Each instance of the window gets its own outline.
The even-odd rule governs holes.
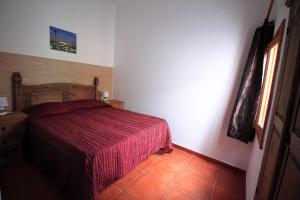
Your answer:
[[[281,44],[284,28],[285,21],[283,21],[280,26],[275,36],[268,46],[267,47],[264,58],[263,75],[263,82],[260,97],[258,111],[256,117],[255,123],[255,127],[258,139],[260,146],[260,148],[262,148],[264,136],[266,121],[267,117],[268,117],[270,105],[269,106],[272,95],[272,93],[273,85],[278,66],[278,63],[280,55],[280,50]]]

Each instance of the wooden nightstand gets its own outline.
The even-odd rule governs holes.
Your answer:
[[[116,100],[110,100],[109,103],[113,108],[124,109],[124,102]]]
[[[2,166],[8,164],[12,162],[17,161],[22,159],[22,144],[21,144],[24,134],[26,130],[26,124],[25,120],[27,116],[25,113],[19,112],[14,112],[4,116],[0,116],[0,166]]]

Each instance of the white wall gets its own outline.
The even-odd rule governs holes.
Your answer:
[[[78,0],[0,0],[0,51],[58,59],[99,65],[104,66],[113,66],[113,60],[115,24],[115,3],[109,0],[90,0],[88,1]],[[50,49],[49,44],[49,25],[76,33],[77,35],[77,54],[67,53]]]
[[[263,154],[265,149],[264,147],[262,151],[259,147],[259,144],[257,138],[256,138],[253,144],[252,149],[250,154],[249,163],[247,170],[246,177],[246,194],[247,200],[251,200],[254,199],[255,192],[261,166],[262,162]],[[289,9],[284,5],[285,1],[280,0],[276,0],[271,14],[270,20],[275,20],[275,34],[278,29],[283,19],[286,19],[286,23],[285,28],[287,28],[288,23],[288,19]],[[284,47],[285,39],[286,35],[284,35],[283,41],[283,45],[281,49],[281,56],[280,63],[282,62],[282,58]],[[266,133],[267,133],[271,123],[270,118],[267,122],[267,124]],[[271,113],[274,109],[274,99],[272,99]],[[267,135],[266,135],[264,141],[264,143],[266,143]],[[277,88],[277,83],[275,83],[275,88]],[[281,67],[281,64],[279,64],[279,67]],[[286,33],[286,31],[283,32]]]
[[[114,94],[116,98],[125,101],[125,107],[128,109],[153,115],[164,118],[169,122],[174,142],[178,144],[206,155],[241,168],[247,169],[251,146],[240,142],[226,136],[229,121],[241,77],[241,72],[244,66],[250,43],[256,27],[262,24],[265,11],[265,2],[260,0],[201,0],[129,0],[117,4],[115,60],[114,77]]]

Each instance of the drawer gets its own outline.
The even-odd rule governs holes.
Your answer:
[[[18,144],[21,145],[22,139],[23,138],[19,135],[15,135],[15,137],[7,136],[9,137],[4,137],[0,138],[0,149],[2,148],[6,148],[6,147],[14,144]]]
[[[0,136],[3,135],[4,135],[16,132],[23,132],[26,126],[25,127],[26,123],[23,119],[22,121],[17,121],[13,123],[1,123],[0,126]]]
[[[5,148],[0,147],[0,162],[1,164],[12,161],[17,160],[22,158],[22,150],[20,145],[19,143],[17,144],[9,145]]]
[[[22,122],[7,124],[2,124],[0,127],[0,146],[3,145],[11,143],[13,143],[18,140],[20,140],[23,136],[24,131],[25,133],[26,124],[24,121],[20,121]]]

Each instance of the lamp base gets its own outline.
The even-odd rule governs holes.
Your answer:
[[[0,112],[0,116],[3,116],[8,114],[8,112]]]
[[[5,110],[5,108],[4,107],[0,107],[0,116],[2,116],[8,114]]]
[[[103,98],[103,100],[105,103],[109,103],[110,102],[108,98]]]

